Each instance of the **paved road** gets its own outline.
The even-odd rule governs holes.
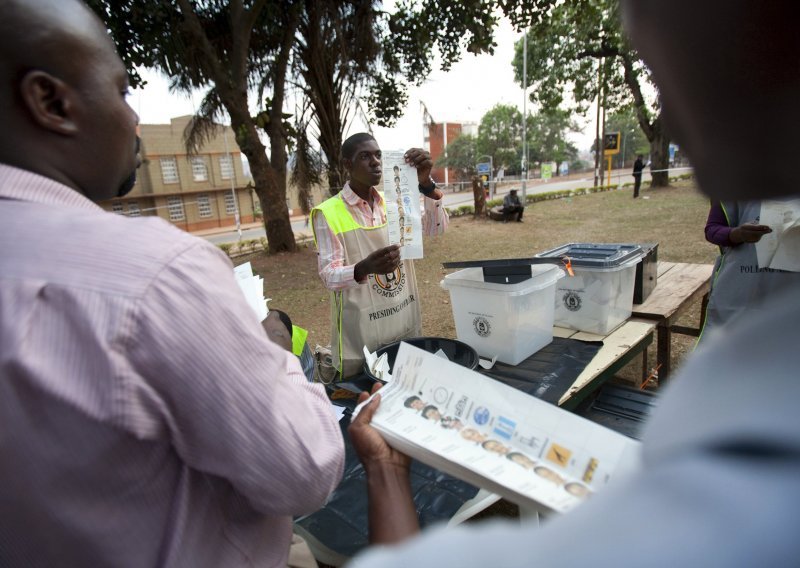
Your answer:
[[[545,192],[591,186],[593,182],[592,175],[585,177],[563,181],[552,181],[544,184],[537,180],[529,181],[526,190],[527,194],[545,193]],[[449,208],[465,204],[472,204],[474,200],[471,190],[444,194],[444,205]],[[209,241],[216,244],[238,241],[238,236],[235,230],[203,236]],[[261,226],[253,228],[242,230],[242,239],[258,239],[265,236],[265,229]],[[633,183],[633,177],[627,172],[616,171],[612,173],[612,183],[616,184]],[[310,227],[306,226],[304,217],[292,220],[292,227],[295,234],[310,234]],[[496,197],[503,197],[513,186],[521,190],[521,182],[498,189]],[[644,173],[643,182],[650,179],[650,173]]]

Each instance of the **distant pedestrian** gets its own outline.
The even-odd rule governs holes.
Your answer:
[[[645,166],[643,160],[643,155],[639,154],[633,166],[633,170],[632,174],[634,178],[634,189],[633,198],[638,198],[641,184],[642,172]]]

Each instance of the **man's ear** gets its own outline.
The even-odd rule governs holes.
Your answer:
[[[347,158],[342,158],[341,162],[343,166],[348,173],[351,171],[352,167],[352,160],[351,160]]]
[[[78,129],[73,116],[73,98],[77,94],[65,82],[41,70],[32,70],[25,74],[21,82],[21,97],[32,119],[41,127],[65,135],[74,135]]]

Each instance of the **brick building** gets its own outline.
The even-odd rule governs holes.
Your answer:
[[[142,164],[137,173],[137,182],[132,191],[124,197],[107,201],[100,204],[106,210],[129,216],[157,215],[189,232],[222,227],[234,227],[236,205],[239,210],[242,224],[261,220],[256,215],[260,211],[259,200],[252,188],[252,181],[244,171],[240,152],[230,127],[220,127],[216,136],[207,141],[196,156],[188,156],[183,140],[183,133],[192,116],[182,116],[171,119],[170,124],[140,125]],[[287,206],[290,213],[301,214],[296,189],[289,184],[287,188]],[[327,198],[322,187],[314,187],[311,200],[316,204]],[[235,204],[232,186],[236,188],[236,200]],[[226,150],[225,131],[227,131],[227,146]]]
[[[424,146],[430,153],[434,163],[444,154],[445,143],[450,144],[462,134],[476,135],[478,126],[474,123],[439,122],[441,123],[427,123],[424,135]],[[445,176],[445,168],[439,167],[433,167],[431,174],[434,180],[438,183],[445,183],[445,179],[449,184],[458,181],[456,170],[447,167],[447,176]]]
[[[249,181],[243,170],[241,155],[230,128],[224,127],[227,132],[228,154],[222,127],[217,136],[207,141],[198,154],[191,157],[187,154],[183,140],[183,133],[192,116],[172,118],[170,124],[140,125],[142,164],[137,173],[137,183],[126,197],[106,201],[100,204],[106,210],[130,216],[157,215],[187,231],[192,231],[235,225],[235,212],[238,205],[242,223],[254,222],[258,203],[254,193],[247,186]],[[236,187],[236,204],[231,187]]]

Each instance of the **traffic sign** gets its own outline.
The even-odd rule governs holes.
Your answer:
[[[480,174],[490,174],[490,170],[491,168],[490,163],[486,162],[488,163],[481,163],[477,164],[477,173]]]
[[[603,138],[603,143],[604,155],[611,155],[619,153],[620,149],[620,142],[621,136],[620,132],[606,132]]]

